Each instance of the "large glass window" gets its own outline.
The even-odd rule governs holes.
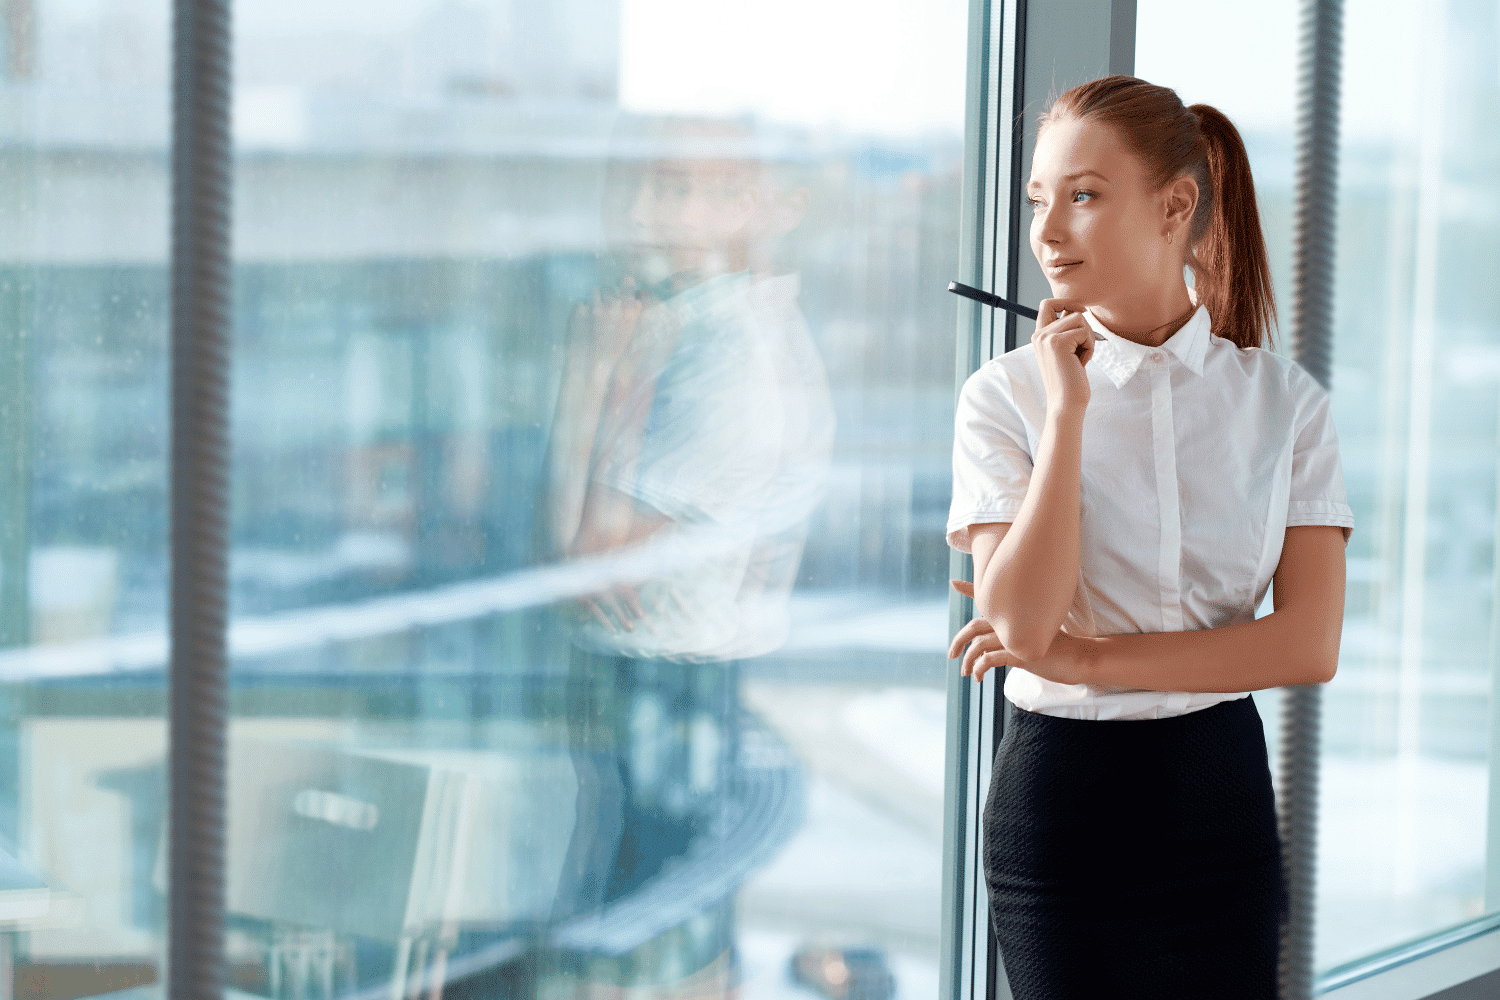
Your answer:
[[[155,876],[164,830],[164,693],[167,451],[166,340],[168,4],[155,0],[30,0],[0,5],[0,405],[0,811],[0,986],[4,996],[84,996],[128,989],[157,979],[165,909]]]
[[[958,267],[962,177],[967,5],[770,0],[739,10],[675,0],[239,0],[235,5],[234,440],[228,892],[230,981],[237,996],[933,997],[939,980],[948,503],[955,303],[943,289]],[[0,996],[87,997],[146,987],[162,977],[164,931],[169,7],[165,0],[5,0],[0,18],[0,697]],[[1354,530],[1341,667],[1324,696],[1317,962],[1323,973],[1500,910],[1500,464],[1500,307],[1490,275],[1497,252],[1497,12],[1457,0],[1349,0],[1346,9],[1334,401]],[[1287,1],[1251,9],[1138,0],[1137,74],[1222,108],[1242,126],[1254,165],[1284,322],[1289,316],[1297,13]],[[1279,697],[1256,694],[1277,754]]]
[[[1441,0],[1412,4],[1354,0],[1344,5],[1342,144],[1332,397],[1349,499],[1358,523],[1349,544],[1347,604],[1339,671],[1323,698],[1316,964],[1323,973],[1500,909],[1500,825],[1493,783],[1500,769],[1494,750],[1500,563],[1497,559],[1497,359],[1500,355],[1500,305],[1492,278],[1500,230],[1492,189],[1500,164],[1493,126],[1499,91],[1496,8]],[[1246,10],[1141,0],[1137,46],[1138,75],[1178,88],[1185,100],[1215,103],[1243,126],[1253,162],[1280,298],[1286,351],[1290,272],[1297,12],[1291,3]],[[1275,747],[1277,699],[1258,697]],[[1243,38],[1235,47],[1204,39]]]
[[[734,12],[671,1],[243,0],[235,4],[232,670],[227,877],[229,979],[236,995],[665,996],[932,996],[938,980],[952,341],[962,139],[966,5],[779,3]],[[169,8],[163,0],[13,0],[0,6],[0,218],[0,675],[6,707],[0,754],[0,995],[80,998],[144,986],[163,973]]]
[[[268,996],[389,984],[475,996],[780,995],[802,983],[829,995],[929,997],[936,991],[941,858],[948,489],[954,305],[945,290],[957,258],[966,5],[769,4],[737,11],[673,2],[338,2],[236,3],[233,650],[228,887],[232,958],[241,989]]]

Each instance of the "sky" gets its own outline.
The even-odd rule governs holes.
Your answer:
[[[852,130],[900,133],[928,129],[962,132],[967,0],[870,0],[856,5],[843,0],[758,0],[744,7],[754,15],[725,17],[727,6],[694,0],[624,0],[621,103],[642,110],[732,111],[753,108],[771,118],[815,125],[836,121]],[[1298,0],[1258,0],[1253,4],[1220,0],[1137,0],[1137,75],[1178,90],[1185,103],[1212,103],[1248,131],[1290,134],[1295,129],[1300,7]],[[1343,101],[1342,128],[1345,139],[1387,139],[1395,125],[1392,110],[1406,102],[1419,68],[1412,43],[1430,0],[1350,0],[1345,5],[1343,72],[1351,86]]]
[[[621,104],[636,111],[755,112],[772,120],[817,126],[836,124],[850,131],[896,134],[936,132],[962,135],[966,50],[967,0],[760,0],[735,6],[696,0],[622,0]]]
[[[742,17],[724,14],[732,7],[695,0],[623,0],[621,103],[638,110],[726,112],[753,109],[772,119],[814,125],[836,122],[849,129],[879,133],[962,132],[967,0],[866,0],[754,0]],[[1185,103],[1213,103],[1246,131],[1290,134],[1295,130],[1300,0],[1258,0],[1253,4],[1220,0],[1137,0],[1136,75],[1178,90]],[[1343,72],[1347,84],[1341,124],[1345,140],[1388,139],[1398,122],[1392,110],[1410,103],[1420,57],[1410,42],[1434,0],[1350,0],[1345,5]]]
[[[738,4],[692,0],[617,0],[621,5],[621,102],[627,109],[650,112],[735,113],[747,111],[778,122],[894,136],[962,132],[968,0],[759,0]],[[1136,75],[1176,88],[1186,103],[1203,101],[1219,107],[1246,131],[1288,133],[1295,127],[1299,0],[1138,0]],[[1424,67],[1419,38],[1437,0],[1348,0],[1345,5],[1343,133],[1346,139],[1384,139],[1416,112],[1412,105]],[[501,13],[512,3],[549,2],[540,0],[241,0],[235,4],[236,33],[281,35],[349,30],[397,38],[432,7],[465,4]],[[166,23],[168,0],[41,0],[42,15],[93,19],[123,7]]]

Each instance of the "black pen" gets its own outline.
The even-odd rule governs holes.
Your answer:
[[[1002,298],[991,293],[956,281],[950,281],[948,288],[949,291],[972,299],[986,305],[1004,309],[1029,319],[1035,320],[1038,314],[1036,310]],[[1094,336],[1096,340],[1105,339],[1095,331]]]
[[[1038,315],[1037,311],[1020,304],[1014,303],[986,291],[955,281],[950,281],[948,287],[949,291],[969,298],[991,307],[1001,308],[1029,319],[1035,320]]]

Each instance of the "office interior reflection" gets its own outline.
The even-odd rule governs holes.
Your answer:
[[[232,594],[227,891],[231,993],[255,996],[931,996],[937,983],[947,606],[945,545],[953,332],[963,115],[964,4],[867,24],[852,56],[827,51],[817,27],[845,17],[840,4],[769,5],[731,41],[711,19],[663,3],[392,0],[373,3],[236,3]],[[0,275],[0,497],[0,660],[10,721],[0,728],[0,843],[14,917],[0,927],[18,995],[71,997],[160,988],[164,919],[167,82],[169,13],[165,0],[38,0],[6,5],[4,268]],[[919,83],[908,87],[888,71],[898,55]]]

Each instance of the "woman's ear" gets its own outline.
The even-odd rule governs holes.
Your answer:
[[[1172,230],[1184,225],[1190,226],[1195,213],[1200,192],[1196,180],[1189,175],[1182,175],[1170,182],[1165,188],[1165,223]]]

